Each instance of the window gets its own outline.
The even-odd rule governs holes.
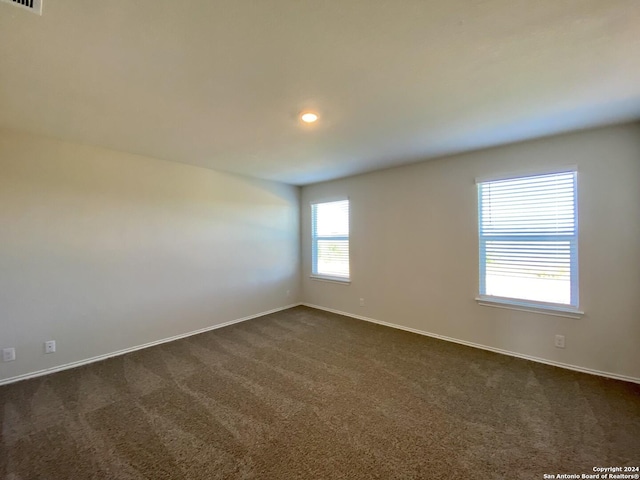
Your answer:
[[[343,200],[312,204],[312,276],[342,281],[348,281],[350,276],[349,261],[349,200]]]
[[[575,170],[562,172],[482,182],[478,182],[480,267],[480,298],[519,305],[555,309],[576,310],[578,306],[577,175]]]

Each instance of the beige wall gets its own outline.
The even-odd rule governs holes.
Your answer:
[[[0,130],[0,347],[16,347],[17,361],[0,364],[0,380],[76,361],[196,330],[295,303],[299,300],[299,188],[259,181],[179,164]],[[43,355],[43,341],[56,339],[58,351],[52,355]]]
[[[640,125],[634,124],[583,132],[455,156],[306,187],[302,191],[303,300],[308,303],[457,339],[547,360],[640,379]],[[532,172],[565,165],[577,165],[579,174],[579,267],[581,308],[587,313],[580,320],[481,306],[474,301],[478,286],[477,198],[475,178],[514,172]],[[349,196],[351,203],[351,285],[343,285],[310,279],[310,201]],[[554,334],[566,334],[566,349],[554,348]],[[365,307],[359,306],[359,298],[365,298]]]
[[[305,302],[444,336],[572,365],[640,379],[640,125],[633,124],[584,132],[441,159],[306,187],[302,191],[302,222],[299,226],[299,189],[153,159],[0,130],[0,348],[14,346],[18,360],[0,364],[0,380],[128,348],[292,304],[302,298]],[[579,169],[580,258],[580,297],[585,316],[578,320],[479,306],[473,301],[477,293],[477,242],[475,177],[572,165]],[[343,197],[351,198],[352,282],[349,286],[310,280],[309,201]],[[302,230],[303,293],[299,296],[299,234]],[[44,356],[43,341],[55,338],[59,352]],[[567,347],[563,350],[552,347],[554,334],[566,334]]]

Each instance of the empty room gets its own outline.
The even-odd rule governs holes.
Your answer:
[[[640,475],[640,4],[639,0],[250,0],[138,1],[0,0],[0,480],[112,479],[639,479]]]

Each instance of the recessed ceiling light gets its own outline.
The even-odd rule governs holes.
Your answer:
[[[316,113],[310,112],[303,112],[300,117],[301,120],[305,123],[313,123],[317,121],[319,117]]]

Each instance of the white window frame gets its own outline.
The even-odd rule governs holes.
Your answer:
[[[312,256],[311,273],[310,277],[315,280],[341,283],[342,284],[350,284],[351,280],[351,267],[350,262],[351,258],[350,251],[350,227],[351,217],[350,213],[351,207],[350,199],[342,197],[340,198],[327,199],[319,201],[314,201],[310,203],[311,211],[311,244]],[[337,202],[343,202],[347,201],[347,207],[349,226],[349,232],[345,235],[340,235],[318,236],[315,231],[315,207],[318,205]],[[318,250],[317,245],[319,240],[339,240],[348,242],[348,250],[349,276],[346,277],[326,274],[318,272]]]
[[[576,166],[567,166],[559,169],[513,174],[476,179],[478,199],[478,222],[477,220],[479,247],[479,294],[475,299],[480,305],[494,307],[534,312],[543,314],[573,318],[579,318],[585,313],[579,309],[578,244],[579,233],[578,228],[578,174]],[[573,187],[574,201],[574,234],[569,237],[571,244],[570,280],[571,288],[571,299],[570,304],[561,304],[507,297],[501,297],[485,294],[486,268],[486,239],[482,234],[482,208],[481,185],[492,182],[562,173],[574,173],[574,183]],[[518,238],[525,241],[538,239],[553,240],[556,236],[543,234],[529,237],[519,236]],[[561,240],[567,240],[567,235],[563,235]]]

